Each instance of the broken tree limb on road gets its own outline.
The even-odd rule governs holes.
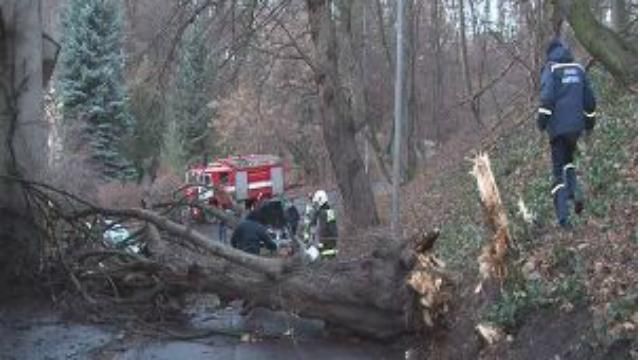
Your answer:
[[[175,222],[151,210],[138,208],[120,209],[101,208],[72,195],[66,200],[80,202],[80,206],[57,206],[64,193],[46,185],[41,186],[33,182],[21,182],[47,210],[57,214],[48,218],[58,222],[52,228],[66,224],[81,237],[84,248],[78,245],[77,235],[70,235],[64,252],[58,253],[69,265],[69,276],[78,280],[76,291],[90,295],[96,303],[86,305],[98,310],[112,306],[147,307],[151,313],[162,313],[162,309],[179,310],[179,305],[172,306],[170,299],[191,292],[213,292],[227,299],[243,298],[252,306],[259,306],[287,311],[303,317],[321,319],[332,329],[375,339],[389,339],[406,334],[412,334],[434,324],[433,320],[446,310],[450,280],[439,268],[443,265],[429,256],[438,232],[425,234],[415,238],[397,241],[384,231],[366,235],[373,245],[371,252],[354,259],[321,260],[307,265],[298,258],[280,258],[260,257],[245,253],[213,240],[187,226]],[[85,228],[86,221],[98,217],[111,217],[123,222],[135,220],[156,226],[155,241],[163,242],[149,258],[103,248],[100,232],[76,232]],[[103,314],[105,310],[92,312]]]
[[[213,245],[196,232],[185,232],[182,225],[160,220],[140,209],[103,211],[107,216],[122,216],[126,214],[154,223],[159,229],[172,233],[200,247],[207,248],[213,257],[200,254],[195,262],[170,254],[162,255],[163,263],[153,267],[148,263],[135,265],[139,269],[147,269],[151,272],[143,278],[158,279],[164,283],[164,287],[159,288],[156,280],[139,281],[144,284],[148,294],[158,290],[212,292],[227,298],[244,298],[252,305],[289,311],[303,317],[322,319],[332,328],[345,330],[353,334],[380,339],[387,339],[417,331],[425,326],[434,326],[433,319],[438,319],[451,295],[442,295],[450,282],[444,273],[437,270],[442,265],[429,254],[437,233],[425,234],[420,241],[409,241],[399,244],[382,238],[379,243],[388,242],[389,249],[355,259],[343,261],[321,261],[305,266],[286,259],[264,258],[245,253],[235,254],[235,250],[221,244]],[[104,284],[105,291],[121,285],[131,285],[125,282],[126,271],[113,270],[110,274],[113,281]]]
[[[489,156],[485,153],[481,153],[476,155],[473,161],[473,167],[471,174],[476,178],[477,184],[486,224],[493,235],[492,240],[483,247],[481,254],[478,259],[481,278],[481,282],[476,290],[478,293],[482,288],[482,283],[489,278],[493,278],[500,281],[504,280],[507,270],[506,261],[507,251],[511,241],[511,237],[508,228],[508,222],[505,209],[502,203],[500,195],[491,167]]]
[[[199,257],[197,262],[188,262],[170,254],[153,254],[162,260],[162,267],[147,266],[142,267],[154,271],[146,277],[164,282],[164,287],[158,287],[156,280],[143,282],[152,288],[145,294],[164,289],[178,289],[183,292],[194,291],[214,292],[223,296],[248,300],[251,305],[286,310],[304,317],[321,319],[334,328],[343,329],[361,336],[385,339],[417,331],[426,325],[433,326],[433,321],[446,305],[447,296],[439,295],[450,282],[444,275],[435,271],[440,264],[431,260],[430,251],[437,234],[426,235],[418,244],[408,241],[400,244],[383,239],[377,243],[389,243],[389,249],[348,261],[321,261],[304,267],[296,258],[286,259],[260,257],[245,253],[209,239],[197,232],[144,209],[101,209],[99,213],[105,216],[131,217],[152,223],[159,229],[207,250],[208,255]],[[104,285],[109,289],[125,283],[124,272],[115,271],[122,276]],[[419,291],[415,282],[407,282],[419,274]],[[170,246],[165,246],[168,252],[172,251]],[[429,261],[426,267],[425,258]]]
[[[177,237],[184,239],[214,255],[244,266],[250,269],[261,272],[270,276],[276,277],[283,273],[285,264],[284,260],[266,258],[249,254],[226,245],[209,238],[192,228],[172,221],[170,219],[163,217],[152,211],[139,208],[119,209],[95,208],[79,212],[70,216],[79,218],[99,214],[105,216],[132,218],[148,222],[163,230]],[[222,217],[228,218],[231,224],[235,224],[238,221],[220,211],[216,211]]]
[[[426,319],[437,319],[445,309],[449,295],[444,295],[450,288],[451,281],[442,273],[436,271],[437,265],[423,266],[422,258],[432,259],[429,249],[420,254],[416,254],[414,242],[409,242],[403,246],[391,246],[389,251],[368,255],[361,258],[347,261],[325,261],[298,268],[273,281],[265,281],[264,277],[242,272],[242,270],[221,272],[216,267],[204,269],[207,288],[220,290],[220,286],[239,286],[243,295],[255,305],[279,308],[293,312],[301,316],[321,319],[332,326],[344,329],[359,335],[381,339],[386,339],[419,330],[425,326],[434,326],[433,322],[422,322]],[[431,232],[429,241],[433,242],[438,235]]]

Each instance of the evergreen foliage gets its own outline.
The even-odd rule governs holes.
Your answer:
[[[167,165],[171,168],[177,171],[184,171],[184,167],[187,161],[185,151],[185,146],[184,137],[177,121],[173,120],[169,120],[166,125],[166,129],[162,139],[163,141],[162,158],[163,163]]]
[[[130,179],[135,176],[135,171],[131,163],[122,152],[122,139],[131,132],[133,121],[127,107],[127,97],[123,75],[125,62],[122,47],[122,17],[119,2],[111,0],[70,0],[62,17],[63,37],[58,82],[63,114],[67,126],[82,126],[82,138],[79,143],[86,146],[94,163],[106,178]]]
[[[160,159],[163,150],[164,140],[168,133],[166,117],[167,106],[165,105],[163,92],[156,84],[146,81],[136,81],[129,84],[130,104],[131,115],[136,119],[131,135],[127,137],[125,143],[127,157],[134,163],[139,176],[138,180],[142,179],[145,173],[153,177],[155,170],[151,165]],[[135,79],[146,79],[145,71],[139,71]],[[150,68],[147,61],[140,65],[145,70]]]
[[[214,111],[209,105],[211,101],[211,89],[214,78],[214,65],[210,56],[210,50],[205,42],[205,29],[202,19],[199,19],[186,30],[180,49],[180,55],[177,74],[175,79],[171,107],[172,120],[177,128],[172,129],[180,139],[171,139],[170,144],[165,141],[165,148],[182,144],[184,150],[176,152],[171,156],[173,161],[177,161],[179,157],[183,157],[187,162],[211,153],[214,149],[211,122]]]

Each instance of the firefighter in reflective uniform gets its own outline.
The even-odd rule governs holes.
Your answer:
[[[573,62],[573,57],[569,49],[558,39],[554,39],[550,43],[547,50],[547,61],[542,71],[541,80],[540,107],[538,111],[538,128],[548,133],[550,140],[554,182],[552,192],[558,225],[566,229],[571,229],[571,224],[569,220],[569,201],[574,201],[575,214],[580,214],[584,205],[584,201],[577,178],[575,166],[573,162],[578,139],[584,132],[588,134],[594,129],[596,101],[586,73],[581,65]]]
[[[327,194],[324,190],[319,190],[314,194],[312,202],[315,210],[311,221],[311,225],[316,227],[316,237],[321,257],[335,257],[337,253],[337,242],[338,232],[335,209],[332,209],[329,203]]]

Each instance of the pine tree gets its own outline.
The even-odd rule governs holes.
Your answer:
[[[124,67],[124,57],[122,45],[122,16],[119,2],[114,0],[70,0],[62,18],[63,42],[60,57],[60,72],[58,80],[62,105],[63,116],[67,125],[83,126],[81,143],[88,146],[92,160],[106,178],[130,179],[135,176],[135,171],[131,163],[123,154],[121,140],[132,131],[133,120],[127,108],[127,96],[123,77]]]
[[[171,115],[178,126],[184,148],[184,154],[188,160],[193,160],[213,151],[212,129],[210,125],[213,115],[213,111],[208,105],[211,100],[210,92],[214,76],[212,61],[205,40],[204,25],[202,19],[198,19],[195,23],[190,25],[186,32],[184,41],[180,48],[180,55],[177,74],[174,84],[174,94],[171,106]]]

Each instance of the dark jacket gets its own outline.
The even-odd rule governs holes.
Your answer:
[[[294,205],[290,205],[285,212],[285,218],[288,224],[294,235],[295,235],[298,225],[300,219],[300,215],[297,209]]]
[[[262,203],[255,209],[250,212],[246,217],[246,219],[254,221],[266,226],[270,226],[276,228],[283,228],[286,224],[284,208],[282,202],[278,200],[269,200]]]
[[[265,227],[259,223],[254,221],[245,219],[234,229],[231,240],[231,245],[236,248],[252,254],[259,255],[261,246],[263,246],[272,251],[276,251],[277,247],[276,243],[270,238]]]
[[[552,139],[560,135],[581,133],[585,129],[592,130],[595,120],[595,112],[596,102],[588,79],[582,66],[573,62],[573,56],[568,48],[555,38],[548,46],[546,64],[542,70],[541,79],[540,107],[538,114],[538,126],[540,130],[546,130]]]

